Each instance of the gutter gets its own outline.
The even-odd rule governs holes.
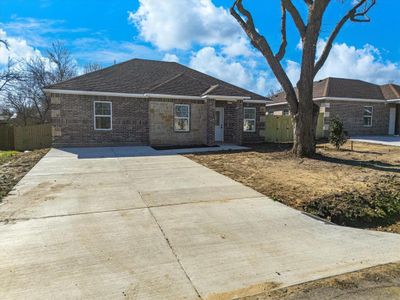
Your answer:
[[[314,98],[313,101],[336,101],[355,102],[360,102],[379,103],[384,104],[392,102],[392,101],[393,100],[388,100],[370,99],[356,98],[336,97],[320,97],[318,98]],[[281,102],[279,103],[267,104],[266,107],[270,107],[283,105],[287,105],[289,103],[285,102]],[[400,99],[393,99],[396,101],[393,101],[393,102],[400,101]]]
[[[235,101],[242,100],[247,103],[264,103],[267,101],[261,100],[253,100],[249,97],[239,96],[226,96],[216,95],[194,96],[178,95],[162,94],[144,93],[146,94],[124,93],[110,92],[88,91],[71,90],[53,89],[42,89],[46,93],[74,95],[99,96],[119,97],[136,98],[146,98],[167,99],[190,100],[204,101],[208,99],[211,99],[223,101]]]

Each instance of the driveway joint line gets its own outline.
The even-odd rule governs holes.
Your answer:
[[[198,299],[202,299],[202,298],[199,291],[198,290],[195,286],[190,277],[187,273],[183,265],[173,247],[166,234],[156,218],[153,213],[150,207],[148,207],[148,210],[150,214],[159,228],[167,244],[179,265],[181,269],[190,283],[192,287],[196,293],[198,297]]]

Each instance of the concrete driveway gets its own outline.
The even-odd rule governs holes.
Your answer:
[[[351,140],[354,141],[366,143],[378,144],[390,146],[395,146],[400,147],[400,136],[355,136],[357,137],[352,137]]]
[[[0,299],[48,299],[52,298],[87,299],[230,299],[240,296],[256,294],[266,289],[281,287],[400,260],[400,235],[347,228],[327,224],[271,200],[251,189],[179,155],[162,155],[148,147],[131,148],[53,149],[24,177],[0,207]]]

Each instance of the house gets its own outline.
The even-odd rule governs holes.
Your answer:
[[[263,135],[266,98],[260,95],[227,83],[174,62],[168,62],[134,59],[104,69],[80,76],[45,88],[45,92],[51,99],[51,113],[53,128],[53,146],[93,146],[116,145],[214,145],[218,143],[233,143],[237,144],[263,142]]]
[[[336,115],[344,123],[344,127],[350,136],[361,135],[400,135],[400,85],[392,84],[379,85],[359,80],[336,78],[329,77],[314,83],[314,101],[320,106],[320,110],[324,115],[324,136],[328,136],[330,119]],[[273,102],[266,105],[267,110],[267,114],[288,115],[289,111],[284,92],[277,94],[271,98]]]

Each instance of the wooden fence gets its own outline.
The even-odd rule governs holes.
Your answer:
[[[288,143],[293,142],[293,128],[291,116],[285,116],[268,115],[266,118],[266,123],[265,138],[266,142],[277,143]],[[324,137],[323,128],[324,119],[324,115],[320,114],[318,119],[317,130],[317,139]]]
[[[41,124],[43,125],[21,126],[14,126],[4,125],[0,126],[0,150],[16,150],[20,151],[36,149],[51,147],[52,139],[51,124]]]

